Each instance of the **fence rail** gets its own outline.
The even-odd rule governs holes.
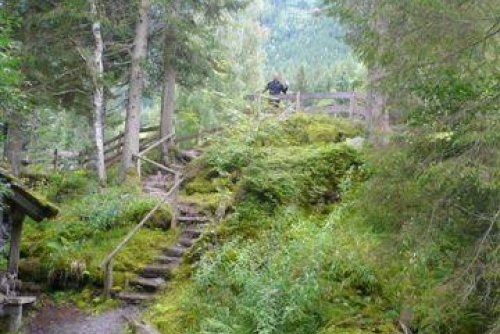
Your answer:
[[[279,100],[292,102],[286,110],[287,115],[299,110],[309,113],[324,113],[351,118],[357,118],[367,120],[366,95],[358,92],[326,92],[304,93],[299,93],[286,94],[275,96],[257,94],[244,96],[247,100],[256,102],[260,111],[260,105],[262,100]],[[309,105],[308,101],[320,101],[318,100],[326,101],[327,105]]]

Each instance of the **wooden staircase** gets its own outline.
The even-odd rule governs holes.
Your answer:
[[[153,262],[144,266],[138,270],[134,277],[126,282],[124,289],[113,296],[117,298],[129,303],[139,303],[154,300],[158,292],[162,290],[174,276],[177,268],[182,264],[183,256],[203,233],[212,220],[205,215],[199,212],[196,207],[191,204],[185,203],[176,203],[178,216],[176,219],[181,231],[174,245],[167,247],[158,245],[159,255],[154,258]],[[167,186],[164,184],[173,182],[173,180],[167,176],[158,173],[148,176],[143,182],[143,187],[144,191],[152,196],[161,196],[165,195]]]

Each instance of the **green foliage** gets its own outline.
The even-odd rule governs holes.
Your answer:
[[[222,137],[206,150],[205,154],[192,165],[189,174],[194,176],[185,187],[186,194],[190,195],[195,193],[204,194],[223,190],[233,194],[232,205],[245,202],[263,204],[268,208],[278,205],[294,203],[306,206],[322,203],[328,203],[339,199],[342,191],[347,191],[349,181],[360,180],[365,176],[361,167],[363,163],[357,152],[348,146],[336,143],[359,133],[359,128],[339,119],[326,116],[314,116],[296,115],[282,122],[269,120],[260,124],[257,130],[240,129],[229,135]]]
[[[90,173],[84,170],[77,170],[75,171],[61,172],[49,174],[46,180],[41,180],[41,183],[36,186],[49,200],[57,203],[81,196],[91,191],[97,191],[97,185]]]
[[[368,264],[369,238],[359,235],[360,231],[332,223],[335,217],[322,217],[315,220],[308,220],[304,213],[290,208],[279,212],[271,218],[273,222],[267,229],[261,229],[259,237],[251,239],[236,237],[217,247],[216,251],[206,253],[193,274],[192,285],[182,291],[183,295],[172,302],[167,294],[152,311],[151,318],[165,334],[189,328],[192,333],[316,333],[324,326],[331,327],[347,318],[362,314],[354,323],[345,323],[339,326],[347,332],[352,331],[356,328],[390,328],[391,315],[384,313],[381,284],[372,267]],[[173,323],[165,320],[169,312],[174,312],[177,318]],[[240,217],[240,219],[260,219],[260,217]]]
[[[373,240],[354,226],[339,223],[343,220],[340,208],[334,214],[324,216],[334,208],[316,211],[315,206],[319,202],[324,206],[339,199],[334,195],[350,193],[366,176],[360,153],[337,141],[358,133],[356,128],[327,117],[307,117],[299,115],[283,122],[263,122],[257,129],[235,128],[230,134],[215,140],[200,159],[194,162],[191,173],[198,175],[187,183],[185,200],[217,193],[220,201],[229,200],[228,217],[199,240],[186,256],[186,262],[191,264],[179,280],[189,277],[190,281],[169,292],[150,312],[151,320],[165,333],[312,333],[329,330],[338,326],[348,332],[358,328],[368,331],[374,328],[383,333],[391,333],[394,311],[385,309],[391,295],[386,293],[369,255]],[[343,323],[344,318],[355,318],[352,323]]]
[[[367,184],[353,206],[351,220],[372,226],[374,230],[388,234],[386,261],[395,263],[389,281],[391,286],[400,286],[400,298],[413,304],[416,310],[415,322],[420,331],[432,333],[498,333],[499,277],[486,268],[498,269],[498,200],[500,193],[498,167],[499,160],[498,131],[498,59],[492,56],[500,47],[496,31],[492,34],[493,22],[483,19],[499,13],[495,1],[483,1],[480,7],[448,0],[403,2],[357,1],[326,1],[327,9],[344,23],[349,32],[349,42],[375,74],[383,73],[384,79],[377,88],[388,96],[388,106],[400,111],[408,125],[405,132],[397,135],[393,147],[374,153],[380,157],[373,159],[374,177]],[[400,261],[392,254],[398,254]]]
[[[13,38],[13,33],[18,24],[18,17],[12,13],[9,13],[3,5],[0,8],[0,67],[3,71],[0,71],[0,94],[2,98],[0,101],[0,115],[3,122],[6,110],[13,107],[22,108],[22,101],[24,97],[20,89],[19,85],[22,79],[21,71],[19,67],[20,61],[19,45]]]
[[[31,222],[25,225],[22,242],[20,271],[26,280],[47,281],[54,288],[80,288],[88,284],[102,285],[102,273],[99,267],[102,260],[143,217],[157,204],[157,200],[141,196],[140,189],[126,185],[122,187],[109,187],[105,190],[99,188],[94,175],[81,171],[51,174],[45,182],[37,186],[45,193],[59,196],[60,213],[55,219],[37,224]],[[121,286],[126,278],[124,273],[133,271],[136,266],[151,261],[156,254],[158,245],[163,243],[168,244],[176,237],[177,231],[167,232],[155,228],[160,227],[164,229],[170,227],[171,213],[170,208],[161,207],[150,219],[146,225],[152,229],[143,229],[131,240],[115,260],[114,264],[116,285]]]
[[[354,137],[361,134],[362,128],[345,120],[325,115],[315,115],[297,114],[278,124],[273,121],[265,122],[260,125],[258,131],[254,134],[253,139],[250,143],[257,146],[291,146],[306,145],[314,143],[337,143],[342,142],[345,138]]]
[[[355,151],[345,146],[332,145],[328,146],[307,146],[302,149],[285,150],[281,152],[274,148],[265,159],[255,162],[245,170],[240,186],[241,196],[255,196],[258,200],[275,204],[283,204],[293,202],[308,204],[317,203],[321,201],[329,201],[328,197],[340,196],[339,191],[339,186],[345,173],[351,166],[355,167],[362,164]]]
[[[146,215],[150,211],[155,207],[158,202],[158,199],[148,198],[137,198],[127,202],[124,208],[122,208],[121,212],[117,218],[117,220],[123,223],[136,223],[142,220]],[[169,228],[172,217],[172,214],[169,207],[163,205],[151,216],[147,223],[147,226],[154,227],[158,227]]]

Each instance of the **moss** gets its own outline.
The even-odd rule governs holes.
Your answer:
[[[80,217],[80,208],[89,210],[85,200],[73,205],[71,210],[67,210],[55,220],[43,222],[39,224],[26,223],[21,248],[22,259],[20,267],[21,276],[38,281],[46,281],[50,275],[55,286],[63,288],[78,286],[81,282],[74,282],[79,279],[72,274],[71,263],[81,263],[89,274],[86,279],[89,283],[102,284],[102,273],[99,267],[100,263],[105,257],[122,239],[128,232],[158,201],[143,198],[136,201],[132,200],[126,201],[121,213],[112,217],[120,223],[113,223],[113,228],[96,228],[96,221],[83,221]],[[164,230],[143,228],[130,241],[116,259],[114,264],[116,272],[115,277],[116,284],[122,284],[125,278],[121,275],[119,271],[134,270],[140,264],[148,263],[158,252],[158,245],[171,243],[179,231],[164,232]],[[171,213],[168,207],[164,206],[151,217],[151,227],[168,227],[171,219]],[[110,190],[107,196],[114,196],[114,192]],[[79,205],[76,211],[74,205]]]
[[[186,313],[184,308],[182,306],[185,293],[191,289],[191,285],[185,281],[174,280],[164,291],[153,307],[147,310],[145,316],[148,321],[155,325],[162,334],[173,334],[184,333],[187,328],[193,329],[197,317],[197,313]]]
[[[136,223],[140,222],[157,204],[159,200],[157,199],[143,197],[129,202],[122,211],[117,219],[123,221],[123,222]],[[171,208],[167,205],[161,205],[150,217],[146,223],[146,226],[153,227],[169,228],[172,218]]]
[[[183,194],[180,195],[180,201],[188,205],[192,204],[202,213],[209,215],[214,215],[218,207],[221,196],[219,193],[194,193],[189,195]]]
[[[214,184],[210,180],[203,176],[198,176],[188,182],[184,187],[183,190],[187,195],[191,195],[195,193],[199,193],[203,194],[215,192],[217,190]]]
[[[87,194],[90,189],[97,189],[98,184],[88,171],[82,170],[77,170],[73,171],[67,171],[51,174],[46,183],[39,186],[49,199],[57,203],[61,203],[71,198],[75,198]]]
[[[269,150],[266,154],[267,158],[255,161],[243,171],[242,177],[239,183],[238,198],[242,201],[253,198],[260,202],[265,202],[280,205],[290,203],[296,203],[304,205],[309,205],[330,200],[339,196],[341,183],[351,168],[361,165],[362,161],[356,151],[342,144],[333,144],[329,145],[315,145],[279,150]]]

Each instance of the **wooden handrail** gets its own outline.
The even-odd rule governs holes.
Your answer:
[[[138,155],[132,155],[136,158],[152,164],[153,165],[165,171],[175,174],[179,172],[178,170],[175,170],[165,166],[145,157]]]
[[[279,99],[284,100],[289,100],[294,101],[297,99],[297,95],[300,95],[300,100],[303,101],[313,99],[341,99],[360,98],[360,99],[364,98],[364,95],[365,94],[353,91],[348,92],[323,92],[303,93],[299,93],[301,92],[295,93],[285,94],[279,95]],[[245,95],[245,99],[248,100],[253,101],[262,96],[266,96],[268,95],[256,94]]]
[[[139,152],[137,156],[141,157],[154,148],[158,146],[164,142],[170,139],[174,138],[175,134],[175,132],[174,132],[162,138],[156,142],[151,145],[147,148],[141,152]]]
[[[118,141],[114,146],[105,149],[105,153],[108,153],[116,149],[120,149],[123,145],[120,141],[124,138],[124,133],[120,132],[119,134],[105,141],[103,144],[105,147],[110,145]],[[80,160],[80,164],[84,164],[88,162],[92,159],[91,156],[93,153],[94,148],[89,148],[80,152],[79,156],[76,158]],[[159,126],[151,126],[149,127],[145,127],[140,129],[140,133],[147,133],[159,130]]]
[[[164,142],[175,137],[175,132],[174,132],[162,138],[151,145],[136,155],[134,155],[137,159],[137,174],[140,179],[141,177],[141,162],[142,160],[146,160],[149,162],[153,162],[151,163],[155,164],[157,163],[153,161],[145,158],[143,156],[154,148],[158,146]],[[157,164],[158,167],[161,164]],[[164,166],[163,166],[163,168],[168,168]]]
[[[109,297],[110,292],[112,285],[112,260],[118,253],[132,238],[149,219],[160,207],[162,205],[167,201],[169,196],[181,185],[184,180],[183,178],[178,178],[178,180],[164,196],[143,218],[139,223],[135,225],[116,247],[115,247],[113,251],[108,254],[105,259],[101,262],[100,267],[101,269],[105,270],[104,280],[104,293],[105,297]]]

